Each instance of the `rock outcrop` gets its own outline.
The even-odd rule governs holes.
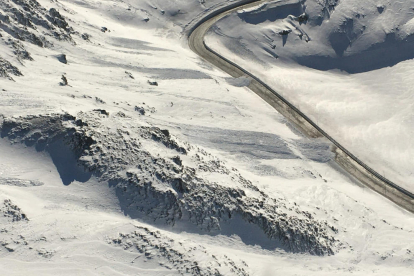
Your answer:
[[[79,113],[76,117],[68,114],[61,114],[4,119],[1,131],[1,137],[7,137],[13,141],[36,147],[38,151],[47,150],[54,159],[54,151],[69,152],[65,156],[73,155],[63,163],[74,162],[81,167],[83,172],[71,174],[71,180],[86,181],[83,174],[88,173],[114,186],[122,208],[125,213],[133,218],[138,218],[150,223],[160,223],[175,226],[185,227],[191,231],[200,231],[208,233],[243,234],[243,228],[254,229],[255,233],[266,236],[268,240],[276,242],[278,247],[291,252],[306,252],[317,255],[334,254],[339,243],[334,236],[337,230],[326,222],[315,219],[311,213],[301,210],[299,206],[290,203],[283,198],[275,198],[269,197],[233,168],[227,168],[225,163],[202,149],[178,140],[168,131],[157,127],[139,126],[138,122],[133,123],[123,117],[100,112]],[[231,233],[223,231],[233,224],[245,225]],[[215,181],[213,175],[219,175],[220,183]],[[65,168],[57,168],[63,176]]]

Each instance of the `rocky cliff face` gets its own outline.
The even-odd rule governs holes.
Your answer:
[[[237,234],[243,237],[243,231],[255,236],[264,235],[268,241],[273,241],[275,246],[291,252],[305,252],[317,255],[334,254],[340,244],[335,238],[336,228],[314,218],[311,213],[302,210],[296,204],[292,204],[281,198],[270,198],[233,168],[228,168],[225,163],[204,150],[177,139],[167,130],[145,125],[126,117],[123,113],[111,114],[98,110],[92,112],[76,114],[76,117],[68,114],[60,114],[4,119],[1,130],[1,137],[7,137],[13,142],[33,146],[39,151],[48,151],[61,176],[63,183],[68,185],[74,180],[84,182],[93,176],[114,186],[122,208],[125,214],[151,223],[168,225],[188,231],[200,231],[213,234]],[[231,224],[240,226],[231,228]]]

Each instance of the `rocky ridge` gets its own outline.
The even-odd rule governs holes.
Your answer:
[[[142,125],[123,114],[92,111],[87,113],[79,113],[76,117],[69,114],[55,114],[4,119],[1,129],[1,137],[7,137],[15,143],[23,143],[28,146],[33,146],[39,151],[45,150],[52,154],[56,145],[68,148],[74,155],[73,161],[82,167],[86,172],[115,187],[123,211],[133,218],[139,218],[150,223],[166,224],[172,226],[184,226],[189,229],[194,228],[209,233],[221,233],[222,229],[230,223],[238,221],[246,225],[252,225],[271,240],[278,242],[278,247],[291,252],[306,252],[317,255],[333,255],[341,244],[334,236],[338,229],[324,221],[316,220],[311,213],[302,210],[295,204],[291,204],[283,198],[271,198],[261,191],[234,168],[228,169],[224,162],[209,154],[204,150],[181,141],[172,136],[169,131],[150,126]],[[218,174],[224,180],[220,183],[209,178]],[[80,172],[79,176],[75,175],[72,180],[86,181]],[[60,171],[63,179],[64,172]]]
[[[35,0],[5,0],[0,3],[0,29],[14,38],[22,41],[26,41],[41,47],[48,47],[53,46],[53,43],[45,37],[52,37],[59,40],[65,40],[74,43],[71,35],[75,33],[72,27],[71,28],[65,18],[54,8],[47,10]]]
[[[119,233],[118,237],[112,238],[108,242],[116,246],[120,246],[124,249],[139,254],[137,258],[143,255],[148,259],[164,260],[159,264],[169,269],[173,268],[177,269],[180,273],[185,275],[206,276],[232,275],[245,276],[249,275],[246,269],[248,265],[243,262],[236,262],[225,255],[217,254],[213,254],[204,247],[200,245],[187,241],[183,242],[172,239],[164,235],[159,231],[155,231],[145,227],[137,226],[135,231],[128,233]]]
[[[11,75],[18,76],[22,76],[22,74],[19,69],[6,60],[0,57],[0,77],[2,77],[6,78],[10,80],[14,80],[13,79],[11,76]]]
[[[24,43],[30,43],[42,47],[53,47],[54,44],[50,38],[56,39],[62,41],[67,41],[75,45],[72,35],[77,34],[64,17],[60,13],[57,9],[53,8],[47,10],[35,0],[2,0],[0,3],[0,39],[11,48],[14,55],[18,61],[22,64],[23,60],[27,60],[32,61],[33,59],[30,54],[26,49]],[[0,56],[0,77],[5,77],[12,80],[11,75],[18,76],[22,75],[18,69],[7,61],[4,56]]]
[[[3,216],[8,218],[12,220],[12,222],[23,221],[28,221],[28,219],[27,217],[17,205],[13,204],[13,202],[9,199],[5,199],[3,203],[3,205],[0,209],[0,210],[3,214]]]

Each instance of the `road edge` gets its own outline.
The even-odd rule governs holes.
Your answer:
[[[324,136],[334,145],[333,150],[335,154],[335,160],[342,168],[368,187],[410,212],[414,213],[414,194],[406,190],[378,173],[355,156],[323,130],[307,116],[285,98],[257,77],[237,64],[229,60],[212,49],[205,44],[204,39],[205,34],[216,21],[212,22],[210,26],[204,26],[204,31],[202,34],[202,46],[196,47],[194,36],[198,29],[209,21],[218,17],[218,21],[221,15],[234,9],[262,1],[260,0],[243,0],[236,3],[220,8],[209,13],[198,22],[187,32],[187,36],[190,49],[198,55],[212,64],[234,77],[245,76],[251,78],[249,88],[294,124],[308,136],[313,137],[319,137]]]

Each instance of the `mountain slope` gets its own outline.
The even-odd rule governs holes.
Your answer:
[[[229,56],[239,64],[250,69],[297,106],[323,129],[364,162],[392,181],[409,191],[413,190],[413,168],[412,157],[414,146],[412,137],[412,68],[413,56],[411,51],[413,34],[412,26],[414,2],[410,1],[401,2],[353,1],[310,1],[274,1],[251,9],[238,12],[218,22],[207,41],[208,45],[224,54]]]
[[[409,275],[413,268],[412,245],[406,242],[412,239],[412,216],[354,181],[338,169],[332,159],[333,155],[325,141],[311,140],[303,136],[280,115],[244,87],[244,81],[232,79],[201,60],[182,44],[181,32],[205,9],[219,2],[175,1],[189,12],[173,13],[175,6],[164,1],[32,1],[14,0],[2,2],[1,14],[12,19],[0,26],[2,58],[22,73],[17,75],[5,67],[8,77],[0,78],[0,126],[0,209],[2,213],[0,232],[0,272],[9,275],[78,275],[284,275],[306,274]],[[45,40],[43,46],[14,35],[16,31]],[[12,17],[20,13],[34,26],[24,25]],[[18,49],[8,43],[10,37]]]

